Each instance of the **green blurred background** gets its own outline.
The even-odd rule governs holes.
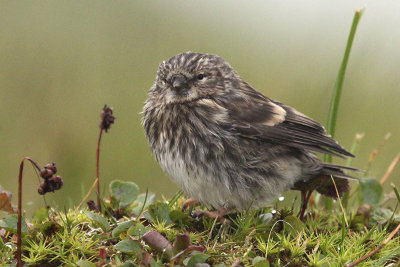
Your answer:
[[[0,150],[0,184],[16,195],[18,166],[23,156],[31,156],[42,165],[52,161],[56,162],[65,184],[62,190],[47,197],[50,204],[62,207],[78,204],[94,180],[95,172],[95,155],[100,111],[105,103],[113,107],[117,122],[104,137],[101,149],[101,184],[104,195],[108,195],[108,182],[114,179],[134,180],[144,192],[147,188],[159,195],[171,196],[178,189],[160,169],[150,152],[141,125],[141,111],[147,90],[151,87],[159,62],[186,50],[218,54],[229,61],[244,79],[268,96],[293,106],[322,123],[326,122],[329,102],[355,9],[366,6],[366,10],[358,29],[349,63],[338,120],[337,138],[343,146],[350,148],[356,133],[365,131],[365,137],[354,165],[363,168],[372,150],[378,146],[386,133],[391,132],[392,136],[373,165],[371,175],[380,178],[393,158],[400,150],[400,52],[400,2],[396,1],[188,1],[97,1],[1,1],[0,6]],[[32,168],[27,165],[24,178],[24,205],[28,212],[44,204],[37,192],[38,179]],[[391,176],[390,181],[399,184],[400,167]]]

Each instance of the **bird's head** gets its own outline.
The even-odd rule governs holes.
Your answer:
[[[239,76],[226,61],[220,57],[215,55],[189,52],[185,52],[177,55],[161,63],[158,70],[156,80],[154,85],[150,91],[151,95],[166,104],[182,103],[194,101],[210,97],[224,92],[226,86],[226,82]]]

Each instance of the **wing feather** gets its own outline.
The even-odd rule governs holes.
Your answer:
[[[226,109],[232,122],[229,126],[231,130],[244,137],[278,143],[301,149],[333,155],[341,157],[346,156],[354,157],[327,134],[323,126],[305,115],[290,107],[270,99],[255,90],[248,84],[244,84],[246,90],[242,90],[240,94],[235,93],[225,98],[213,99],[216,103]]]

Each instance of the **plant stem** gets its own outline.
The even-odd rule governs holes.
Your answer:
[[[342,61],[338,74],[335,84],[333,93],[333,97],[331,100],[330,108],[328,118],[327,131],[333,138],[336,130],[336,124],[338,111],[340,100],[345,74],[349,58],[350,53],[355,35],[358,24],[361,17],[365,9],[359,9],[361,10],[356,10],[350,32],[348,38],[345,52]]]
[[[350,31],[348,38],[346,47],[342,61],[335,84],[333,92],[333,96],[331,100],[330,107],[328,115],[327,129],[328,135],[329,133],[333,139],[335,135],[337,118],[342,90],[346,70],[349,58],[350,53],[355,35],[358,24],[361,17],[365,9],[360,9],[355,12],[352,25]],[[332,209],[332,199],[325,198],[325,209]],[[329,163],[332,162],[332,156],[328,155],[324,155],[324,161]]]
[[[97,204],[99,212],[101,213],[101,209],[102,209],[101,205],[100,192],[99,171],[99,163],[100,151],[100,147],[103,130],[104,129],[100,129],[97,146],[96,155],[96,172],[97,190]]]
[[[96,186],[98,182],[98,178],[96,178],[94,182],[88,192],[83,199],[80,204],[76,207],[75,211],[77,212],[87,200],[92,192]]]
[[[30,158],[28,157],[24,157],[21,162],[20,164],[18,180],[18,211],[17,232],[17,265],[18,267],[22,267],[22,258],[21,260],[22,254],[22,224],[22,181],[23,173],[24,161],[27,160],[31,162],[33,166],[37,168],[40,173],[40,166],[34,161]]]
[[[21,236],[22,232],[21,230],[22,212],[22,177],[24,161],[25,157],[21,162],[20,164],[18,182],[18,212],[17,231],[17,265],[18,267],[22,267],[21,253],[22,251],[22,240]]]

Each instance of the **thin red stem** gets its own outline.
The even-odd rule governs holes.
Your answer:
[[[98,139],[96,154],[96,169],[97,187],[97,205],[100,212],[101,214],[101,207],[100,190],[99,172],[99,164],[100,150],[100,146],[103,130],[104,129],[100,129],[100,131]]]
[[[22,228],[21,230],[22,222],[22,181],[24,162],[26,160],[30,161],[34,167],[36,167],[39,171],[40,173],[40,168],[38,164],[30,158],[28,157],[24,157],[26,158],[23,158],[20,164],[18,180],[18,211],[17,232],[17,265],[18,267],[22,267],[22,258],[21,260],[22,254]]]
[[[20,164],[18,182],[18,212],[17,231],[17,265],[18,267],[22,267],[22,261],[21,257],[22,247],[21,229],[22,215],[22,176],[24,163],[25,157],[21,162]]]

